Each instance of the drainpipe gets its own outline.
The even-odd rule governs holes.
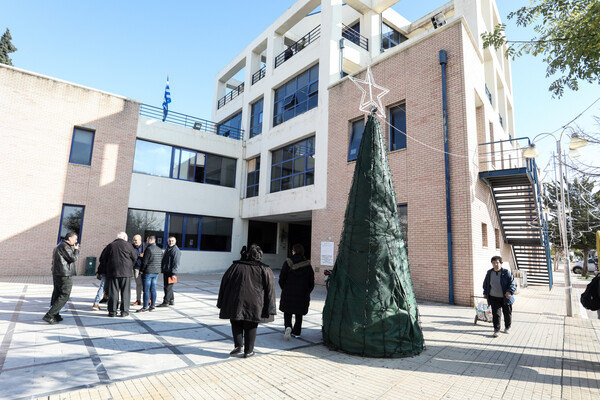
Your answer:
[[[343,75],[343,50],[345,46],[344,43],[344,38],[342,38],[339,40],[340,58],[339,66],[340,70],[340,78],[341,80],[344,76]]]
[[[453,276],[453,264],[452,241],[451,216],[450,185],[449,162],[448,130],[447,111],[447,91],[446,76],[447,54],[446,50],[439,50],[439,62],[441,66],[442,78],[442,90],[443,112],[443,126],[444,148],[445,170],[446,205],[447,244],[448,250],[448,273],[449,295],[449,304],[454,305]]]

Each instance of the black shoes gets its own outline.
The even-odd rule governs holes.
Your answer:
[[[236,355],[242,353],[243,349],[241,346],[239,347],[237,347],[233,349],[230,353],[230,355]]]
[[[57,324],[59,322],[55,319],[44,315],[43,320],[46,322],[51,325]]]
[[[127,312],[122,312],[120,315],[120,317],[128,317],[129,315],[129,313]]]
[[[173,306],[175,304],[174,301],[170,301],[168,304],[170,305],[168,306]]]
[[[254,356],[255,354],[255,353],[253,350],[252,352],[246,353],[244,353],[244,358],[248,358]]]
[[[138,313],[142,312],[146,312],[149,310],[146,308],[143,308],[139,309],[135,312]]]
[[[112,313],[110,313],[109,312],[108,317],[116,317],[116,314]]]
[[[169,307],[169,304],[167,303],[162,303],[157,306],[158,307]]]
[[[63,317],[59,314],[55,315],[54,319],[58,322],[59,322],[63,321]]]

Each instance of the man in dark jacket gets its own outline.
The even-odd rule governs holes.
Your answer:
[[[108,287],[108,317],[115,317],[119,300],[119,294],[121,298],[120,313],[120,317],[127,317],[129,312],[131,289],[130,281],[133,276],[133,266],[137,258],[137,252],[131,244],[127,242],[127,234],[124,232],[120,232],[115,240],[104,249],[100,257],[100,262],[104,264],[106,268],[106,283]]]
[[[505,331],[506,334],[510,333],[512,318],[512,303],[514,303],[514,297],[513,295],[516,290],[514,279],[510,271],[502,268],[502,259],[499,255],[491,258],[492,269],[488,270],[483,285],[483,294],[487,299],[488,303],[492,308],[494,332],[492,336],[497,337],[501,327],[501,311],[504,315]]]
[[[143,298],[143,307],[136,312],[154,311],[156,304],[156,283],[158,275],[161,271],[162,250],[155,244],[156,239],[154,235],[147,238],[147,245],[143,255],[140,270],[142,277],[144,295]]]
[[[261,262],[263,253],[259,246],[252,244],[248,251],[246,260],[235,261],[231,267],[223,275],[218,296],[217,306],[220,310],[219,317],[223,319],[230,319],[235,348],[229,355],[241,354],[243,345],[244,358],[254,356],[254,345],[258,322],[272,322],[276,313],[276,303],[273,272],[269,267]]]
[[[310,301],[310,294],[314,288],[314,272],[309,260],[304,257],[304,247],[300,243],[293,245],[291,258],[286,259],[282,267],[279,278],[279,284],[282,289],[279,308],[284,314],[284,326],[285,328],[284,339],[289,341],[291,336],[300,338],[301,332],[303,316],[308,313]],[[292,314],[295,318],[295,322],[292,329]]]
[[[65,237],[58,246],[54,249],[53,256],[52,269],[54,289],[51,307],[42,319],[51,325],[63,320],[59,313],[68,300],[72,289],[72,276],[75,275],[75,263],[79,254],[79,245],[77,242],[78,236],[73,232],[68,232]]]
[[[174,304],[173,283],[168,281],[171,279],[175,279],[177,275],[179,266],[180,264],[181,252],[176,243],[176,238],[173,236],[169,236],[167,242],[168,246],[162,257],[161,268],[163,275],[164,296],[163,301],[158,307],[167,307]]]
[[[136,250],[138,257],[134,265],[134,279],[136,287],[136,302],[132,305],[142,305],[142,292],[143,284],[140,269],[142,261],[142,257],[146,246],[142,242],[142,238],[140,234],[135,234],[132,240],[132,245]]]

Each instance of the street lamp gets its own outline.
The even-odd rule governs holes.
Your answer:
[[[566,218],[565,195],[563,177],[563,168],[561,142],[564,132],[568,129],[573,129],[567,126],[562,131],[558,139],[552,133],[542,133],[534,137],[530,145],[522,153],[525,158],[533,158],[539,156],[535,147],[535,139],[541,136],[546,135],[552,136],[556,140],[559,163],[560,191],[561,197],[561,205],[559,211],[559,228],[562,233],[563,248],[565,255],[565,267],[564,272],[565,286],[566,308],[567,316],[571,317],[573,316],[571,299],[572,295],[572,289],[570,275],[570,269],[568,253],[569,251],[568,246],[566,224]],[[569,145],[570,150],[569,155],[572,159],[580,155],[577,149],[581,148],[587,145],[588,141],[573,132],[571,138]]]

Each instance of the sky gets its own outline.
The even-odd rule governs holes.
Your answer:
[[[0,33],[10,28],[13,45],[19,50],[10,56],[15,67],[123,96],[161,108],[167,74],[169,78],[172,102],[170,110],[210,120],[214,90],[214,78],[219,71],[293,4],[296,0],[263,0],[197,1],[115,0],[93,1],[69,0],[53,1],[41,0],[3,1],[0,19]],[[561,127],[569,122],[600,97],[599,85],[582,83],[578,92],[567,91],[561,99],[553,98],[548,88],[553,79],[546,77],[546,67],[541,58],[525,56],[512,62],[512,72],[516,136],[533,138],[541,132],[554,132],[559,137]],[[529,4],[529,0],[497,0],[501,20],[507,24],[507,35],[510,40],[525,40],[532,37],[531,30],[516,27],[514,22],[506,18],[508,13]],[[400,0],[393,8],[412,22],[447,2],[439,0]],[[600,100],[573,123],[588,131],[599,132],[600,128],[593,119],[594,114],[600,116]],[[549,136],[536,139],[540,155],[538,163],[543,169],[557,143]],[[596,159],[583,148],[585,161],[600,165]],[[563,139],[565,147],[569,140]]]

